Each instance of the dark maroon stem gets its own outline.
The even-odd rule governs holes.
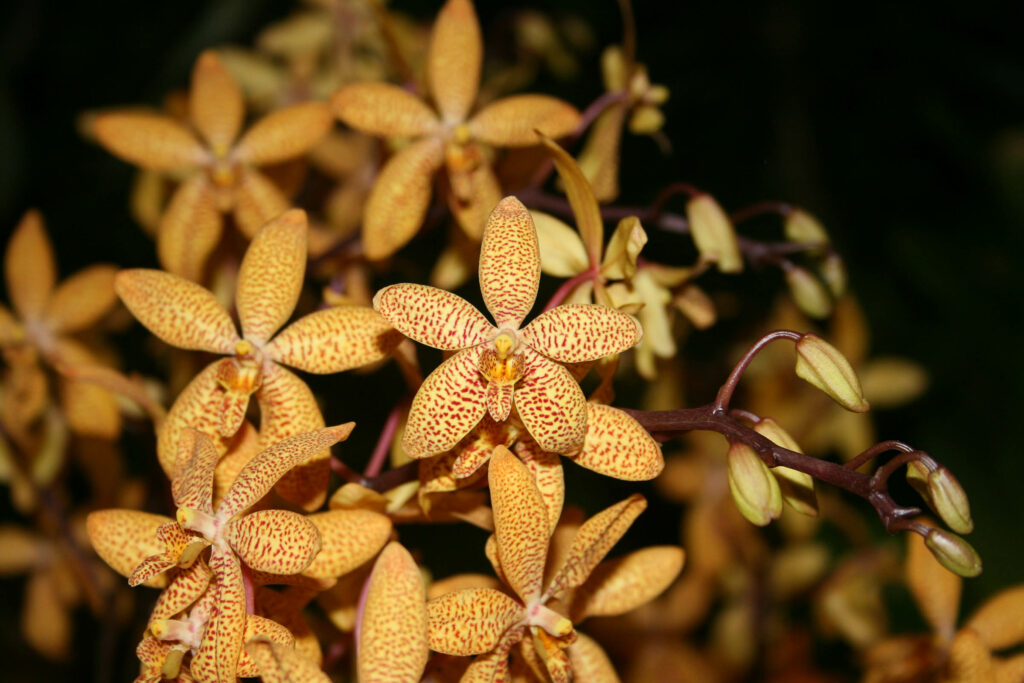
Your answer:
[[[761,350],[770,343],[778,339],[786,339],[796,342],[803,336],[799,333],[789,330],[776,330],[760,338],[746,353],[736,365],[719,391],[712,407],[715,411],[722,412],[726,411],[736,388],[743,373],[752,361]]]

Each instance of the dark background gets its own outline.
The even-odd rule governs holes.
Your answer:
[[[652,79],[671,88],[666,134],[673,143],[673,156],[665,158],[648,139],[626,138],[622,203],[645,204],[670,182],[685,179],[713,193],[726,207],[737,208],[764,199],[781,199],[807,207],[824,221],[849,266],[852,285],[871,320],[874,352],[907,356],[926,366],[932,379],[929,392],[913,406],[880,416],[880,438],[900,438],[932,453],[955,471],[971,497],[977,530],[970,539],[986,562],[983,577],[966,583],[965,611],[998,589],[1021,580],[1021,483],[1024,479],[1019,431],[1023,413],[1021,245],[1024,225],[1024,61],[1011,3],[832,3],[782,1],[758,3],[638,3],[639,60],[648,64]],[[290,12],[290,3],[270,0],[156,3],[127,2],[71,3],[13,0],[0,8],[0,244],[28,206],[41,208],[57,247],[62,277],[93,261],[152,266],[153,246],[131,221],[126,208],[132,169],[78,137],[74,118],[84,110],[133,103],[158,104],[167,91],[185,86],[192,63],[201,48],[227,43],[248,44],[258,29]],[[71,665],[46,665],[19,642],[17,624],[20,580],[3,580],[3,666],[16,678],[91,677],[96,663],[87,618],[80,618],[78,647]],[[613,1],[578,0],[537,5],[544,11],[579,13],[592,23],[601,46],[620,40],[619,14]],[[584,58],[584,78],[570,85],[542,80],[537,88],[560,94],[582,108],[600,93],[596,52]],[[504,39],[506,3],[478,3],[486,34]],[[747,285],[772,291],[782,286],[775,273],[747,280]],[[418,16],[429,17],[440,3],[394,3]]]

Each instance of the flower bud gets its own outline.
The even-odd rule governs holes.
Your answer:
[[[938,528],[931,528],[925,538],[925,545],[932,553],[938,562],[951,572],[967,578],[978,576],[982,570],[982,562],[980,557],[971,545],[957,535]]]
[[[933,506],[930,493],[928,489],[928,478],[930,473],[926,466],[916,459],[908,463],[907,467],[906,476],[907,481],[922,498],[928,502],[929,506]]]
[[[797,266],[791,266],[785,272],[785,279],[795,302],[802,312],[813,318],[826,318],[832,311],[832,300],[824,284],[807,270]]]
[[[796,342],[797,360],[795,371],[798,376],[820,389],[845,408],[854,412],[866,412],[870,407],[863,394],[860,383],[849,361],[833,346],[814,334],[805,334]]]
[[[800,513],[810,516],[818,516],[818,510],[813,478],[808,474],[791,468],[778,466],[772,469],[780,488],[783,500]],[[754,430],[774,443],[787,449],[799,453],[803,452],[793,438],[771,418],[764,418],[754,426]]]
[[[973,529],[973,523],[970,512],[968,499],[965,492],[953,474],[944,465],[929,474],[927,480],[927,488],[933,509],[952,530],[960,534],[970,533]]]
[[[821,276],[831,295],[836,298],[840,298],[845,294],[847,287],[847,273],[843,259],[837,254],[831,253],[822,260],[819,267]]]
[[[713,197],[704,192],[690,199],[687,205],[687,215],[693,240],[701,256],[708,260],[716,262],[718,269],[724,273],[737,273],[743,270],[743,261],[732,224],[726,213]]]
[[[784,223],[784,234],[787,240],[798,243],[817,244],[826,244],[830,241],[828,235],[821,223],[813,216],[802,209],[797,208],[786,215]]]
[[[733,499],[738,509],[747,520],[758,526],[764,526],[781,514],[782,499],[779,485],[772,473],[757,454],[747,445],[740,443],[733,443],[729,449],[727,458],[728,466],[728,480]]]
[[[628,122],[628,126],[631,133],[638,135],[647,135],[656,133],[661,129],[665,122],[665,118],[662,112],[655,105],[640,105],[633,112]]]

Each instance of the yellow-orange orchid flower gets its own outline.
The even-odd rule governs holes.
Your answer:
[[[191,128],[168,116],[134,111],[105,113],[97,117],[93,127],[98,142],[114,155],[150,170],[182,172],[184,179],[169,201],[158,228],[157,247],[160,263],[170,272],[195,281],[200,280],[208,257],[220,240],[224,213],[232,212],[239,229],[248,237],[253,237],[263,224],[289,208],[289,200],[258,167],[300,157],[331,129],[330,109],[323,103],[309,102],[283,108],[260,119],[240,136],[246,110],[241,91],[215,52],[207,51],[200,55],[193,70],[189,102]]]
[[[376,313],[367,307],[350,306],[327,309],[307,315],[277,333],[291,315],[300,294],[306,263],[307,216],[300,210],[291,210],[266,225],[253,239],[242,262],[235,295],[243,335],[239,335],[230,316],[207,289],[180,277],[157,270],[124,270],[117,275],[115,289],[128,308],[152,332],[171,345],[230,356],[210,364],[179,394],[158,434],[158,459],[170,478],[176,477],[177,441],[183,427],[194,427],[214,438],[220,450],[226,449],[223,441],[238,432],[251,396],[259,401],[261,415],[260,440],[265,447],[291,435],[324,427],[324,422],[310,388],[283,365],[318,374],[328,374],[366,365],[384,358],[402,338]],[[285,477],[278,489],[288,500],[315,510],[325,499],[329,468],[326,454],[321,454]]]
[[[413,142],[393,156],[383,168],[366,205],[362,244],[369,259],[383,259],[408,242],[419,228],[430,202],[434,173],[445,165],[451,187],[448,203],[465,233],[477,239],[484,227],[486,215],[502,196],[499,183],[485,154],[484,146],[512,147],[538,144],[537,129],[553,137],[561,137],[575,130],[581,117],[574,107],[554,97],[542,95],[518,95],[495,101],[473,115],[469,115],[478,93],[483,53],[479,24],[471,0],[448,0],[435,21],[426,64],[427,81],[436,109],[402,88],[384,83],[364,83],[345,86],[333,96],[331,103],[337,116],[349,126],[378,136],[413,138]]]
[[[602,305],[563,305],[545,312],[525,327],[520,326],[535,302],[540,276],[540,257],[535,227],[528,211],[515,197],[505,197],[492,212],[483,235],[479,269],[482,297],[496,324],[492,325],[473,305],[451,292],[412,283],[392,285],[376,293],[373,306],[399,331],[418,342],[456,353],[427,377],[414,398],[402,442],[410,457],[422,459],[451,449],[478,424],[486,411],[497,422],[508,420],[513,408],[536,443],[547,452],[572,453],[583,444],[586,431],[586,400],[575,379],[561,363],[587,362],[628,349],[642,338],[642,328],[633,317]]]

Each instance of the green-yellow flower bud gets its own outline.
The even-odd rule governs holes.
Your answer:
[[[982,562],[980,557],[971,545],[957,535],[938,528],[931,528],[925,538],[925,545],[932,553],[938,562],[951,572],[967,578],[978,576],[982,570]]]
[[[795,372],[798,376],[820,389],[845,408],[854,412],[866,412],[870,407],[864,396],[860,383],[849,361],[833,346],[814,334],[805,334],[796,342],[797,360]]]
[[[739,249],[734,229],[728,216],[714,198],[704,192],[689,200],[686,210],[692,236],[696,246],[702,257],[717,264],[718,269],[724,273],[737,273],[743,270],[743,259]]]
[[[838,298],[845,294],[847,287],[847,274],[844,261],[838,254],[832,253],[824,258],[821,262],[819,268],[822,279],[833,297]]]
[[[786,239],[793,242],[813,244],[826,244],[830,241],[828,235],[821,223],[812,215],[801,209],[797,208],[786,215],[784,222],[784,232]]]
[[[811,516],[818,516],[818,509],[813,479],[809,474],[790,468],[780,466],[772,469],[780,488],[783,500],[800,513]],[[799,453],[803,452],[790,434],[770,418],[764,418],[754,426],[754,430],[774,443],[787,449]]]
[[[759,526],[765,526],[781,514],[782,500],[779,484],[770,470],[756,453],[747,445],[740,443],[733,443],[729,449],[727,458],[728,466],[728,480],[733,499],[740,513],[750,522]]]
[[[795,302],[802,312],[811,317],[820,319],[828,316],[832,309],[832,300],[828,290],[820,280],[807,270],[798,266],[788,267],[785,273],[785,279]]]
[[[970,533],[973,529],[973,525],[968,500],[965,492],[955,477],[946,467],[941,466],[929,474],[927,481],[927,488],[932,505],[935,511],[950,528],[957,533],[962,534]]]

